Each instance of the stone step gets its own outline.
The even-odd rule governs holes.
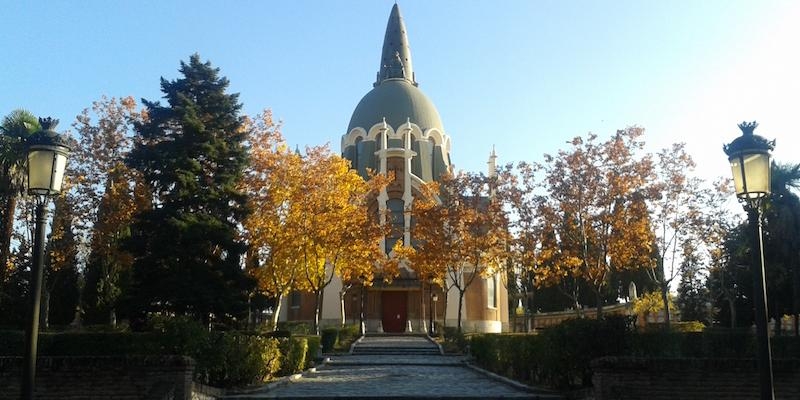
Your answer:
[[[354,350],[353,355],[425,355],[438,356],[442,354],[437,350],[423,350],[415,351],[401,350],[401,351],[389,349],[377,349],[373,350]]]

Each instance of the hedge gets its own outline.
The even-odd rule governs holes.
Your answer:
[[[279,335],[250,333],[233,331],[209,332],[200,324],[187,319],[174,318],[169,320],[159,321],[152,326],[153,331],[140,333],[122,332],[97,333],[93,332],[70,332],[56,333],[42,332],[39,336],[38,354],[42,356],[113,355],[162,355],[173,354],[190,356],[196,360],[195,381],[212,386],[227,388],[256,384],[284,374],[290,374],[306,369],[312,365],[320,343],[318,336],[297,336],[287,337]],[[0,331],[0,356],[23,356],[25,335],[22,331]]]
[[[341,351],[349,351],[349,347],[359,336],[359,325],[346,325],[341,327],[328,327],[321,330],[321,338],[322,352],[327,353],[338,350]]]
[[[582,319],[570,320],[537,334],[484,334],[472,335],[469,339],[471,352],[477,365],[490,371],[527,383],[562,389],[591,386],[592,371],[590,363],[593,359],[609,356],[630,356],[652,358],[738,358],[754,356],[753,334],[745,330],[724,330],[710,329],[703,332],[685,332],[667,331],[635,332],[630,321],[620,318],[610,318],[605,320]],[[774,358],[800,358],[800,337],[772,337],[772,347]]]

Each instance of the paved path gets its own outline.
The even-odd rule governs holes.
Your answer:
[[[435,355],[389,355],[340,355],[332,356],[314,372],[309,371],[302,374],[301,378],[273,387],[260,389],[243,394],[225,397],[227,399],[373,399],[554,399],[559,397],[546,392],[527,389],[520,385],[514,386],[465,365],[463,357]],[[364,339],[370,346],[380,346],[388,341],[400,342],[402,346],[417,347],[423,344],[420,340],[432,343],[423,338],[368,338]]]

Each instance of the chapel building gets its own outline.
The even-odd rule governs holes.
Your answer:
[[[381,241],[387,254],[399,239],[406,245],[412,243],[412,217],[409,211],[423,184],[436,180],[453,169],[450,156],[451,143],[435,105],[418,87],[405,24],[396,3],[391,10],[385,34],[379,70],[372,89],[357,104],[341,142],[342,155],[367,180],[369,170],[385,174],[394,172],[395,180],[378,195],[370,210],[381,215],[388,215],[385,222],[393,225],[392,232]],[[438,331],[445,324],[454,328],[457,324],[458,292],[454,289],[445,295],[440,287],[421,282],[409,266],[401,264],[399,276],[386,284],[378,273],[371,287],[352,286],[344,297],[340,297],[342,282],[336,278],[324,291],[321,326],[340,324],[342,304],[347,323],[358,323],[363,315],[366,332],[430,332],[432,323]],[[500,332],[508,328],[508,296],[506,288],[499,275],[476,279],[465,293],[462,326],[465,332]],[[294,292],[281,309],[280,321],[314,321],[314,296]],[[493,150],[488,162],[490,175],[495,173],[495,155]]]

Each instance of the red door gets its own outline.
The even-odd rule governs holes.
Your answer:
[[[391,333],[401,333],[405,331],[407,316],[407,292],[403,291],[383,291],[381,300],[382,302],[382,323],[384,332]]]

